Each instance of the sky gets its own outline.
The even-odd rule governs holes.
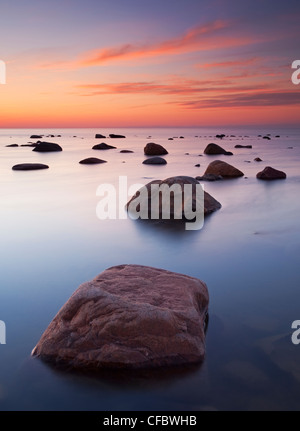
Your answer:
[[[6,85],[0,85],[0,128],[25,127],[142,127],[266,125],[299,125],[300,101],[300,86],[292,83],[292,62],[300,57],[300,0],[171,0],[42,0],[0,0],[0,59],[6,64]]]

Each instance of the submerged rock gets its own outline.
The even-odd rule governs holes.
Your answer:
[[[9,144],[11,145],[6,145],[7,148],[11,148],[18,147],[20,146],[17,144]]]
[[[43,137],[43,135],[32,135],[31,134],[30,139],[42,139]]]
[[[262,159],[258,157],[253,160],[257,162],[262,162]]]
[[[98,144],[92,147],[94,148],[91,149],[96,150],[101,150],[116,149],[116,147],[109,145],[105,143],[100,143],[102,144]]]
[[[39,141],[33,150],[35,152],[58,152],[63,151],[61,147],[57,144],[56,143],[42,142]]]
[[[264,180],[269,180],[286,179],[286,173],[282,171],[280,171],[268,166],[262,171],[258,173],[256,177],[259,179]]]
[[[205,329],[209,299],[207,287],[203,282],[195,278],[160,269],[137,265],[121,265],[107,269],[91,281],[83,284],[78,288],[54,318],[33,350],[32,355],[56,365],[66,365],[71,368],[94,370],[105,368],[145,368],[201,362],[205,355]]]
[[[208,181],[210,182],[223,180],[223,177],[220,175],[210,174],[206,174],[202,176],[198,176],[197,175],[196,180],[201,181]]]
[[[218,176],[221,176],[225,178],[229,178],[240,177],[244,176],[244,173],[238,169],[231,165],[225,162],[218,160],[211,162],[207,168],[204,175],[211,174]]]
[[[143,164],[158,165],[166,165],[167,163],[167,162],[164,158],[160,157],[152,157],[143,161]]]
[[[49,167],[48,165],[35,163],[26,163],[22,164],[19,164],[12,167],[12,170],[21,171],[37,170],[48,169]]]
[[[218,145],[213,143],[209,143],[211,144],[208,144],[204,151],[204,154],[209,155],[233,155],[233,153],[227,151]]]
[[[112,139],[122,139],[127,137],[123,135],[114,134],[111,134],[108,136]]]
[[[247,149],[252,149],[252,145],[243,145],[237,144],[239,145],[235,145],[235,148],[240,149],[244,148]]]
[[[121,150],[120,153],[134,153],[134,151],[130,150]]]
[[[88,165],[97,164],[108,163],[104,160],[100,159],[91,157],[92,158],[88,158],[80,161],[79,163],[82,164]]]
[[[162,146],[158,144],[154,143],[149,143],[145,146],[144,151],[145,155],[154,156],[164,155],[168,154],[168,151]]]

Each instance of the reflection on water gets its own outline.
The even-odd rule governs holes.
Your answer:
[[[65,150],[58,154],[35,154],[28,148],[4,148],[9,143],[26,143],[32,131],[4,131],[0,136],[1,249],[0,298],[0,317],[7,325],[7,345],[0,345],[0,409],[146,410],[297,409],[300,392],[299,372],[300,348],[290,343],[291,323],[299,317],[299,295],[300,275],[298,270],[300,246],[299,213],[300,157],[299,134],[274,132],[285,137],[267,142],[256,138],[260,131],[246,130],[240,133],[230,130],[229,134],[244,135],[254,149],[233,149],[240,139],[234,137],[222,144],[234,153],[229,162],[244,172],[247,178],[204,184],[205,189],[223,205],[221,209],[205,219],[204,229],[197,231],[186,231],[169,224],[127,220],[100,220],[96,218],[97,187],[104,182],[117,185],[119,176],[128,174],[129,184],[148,183],[150,178],[162,179],[175,175],[202,175],[208,163],[216,157],[199,156],[212,138],[195,138],[195,136],[213,135],[212,131],[190,130],[128,130],[115,130],[128,138],[114,144],[119,148],[99,154],[91,149],[95,142],[94,136],[97,131],[107,135],[112,131],[70,130],[56,130],[63,137],[56,140]],[[126,263],[148,265],[182,273],[200,278],[207,284],[210,295],[210,319],[207,335],[207,356],[202,366],[182,370],[153,371],[140,376],[106,372],[97,378],[54,370],[40,361],[30,357],[30,352],[56,313],[80,284],[91,279],[108,267]],[[169,152],[167,165],[160,167],[143,166],[143,148],[150,133],[152,140],[165,146]],[[287,172],[288,180],[270,183],[256,180],[256,173],[268,165]],[[51,169],[41,172],[12,172],[11,166],[25,162],[45,162]],[[109,162],[99,166],[81,166],[78,162],[84,158],[95,156]],[[184,141],[168,141],[167,137],[183,135]],[[120,149],[132,149],[134,154],[119,154]],[[252,162],[258,156],[264,159],[263,163]],[[195,168],[200,159],[201,168]]]

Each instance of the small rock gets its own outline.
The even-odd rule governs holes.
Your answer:
[[[116,147],[109,145],[105,143],[100,143],[102,144],[98,144],[92,147],[94,148],[91,149],[96,150],[103,150],[116,149]]]
[[[238,169],[231,165],[227,163],[222,161],[216,160],[209,164],[209,165],[206,170],[204,175],[209,174],[220,175],[225,178],[231,178],[244,176],[244,173],[242,172]]]
[[[262,162],[262,159],[258,157],[253,160],[257,162]]]
[[[11,145],[6,145],[7,148],[11,148],[18,147],[20,146],[17,144],[9,144]]]
[[[131,150],[121,150],[120,153],[135,153]]]
[[[282,171],[280,171],[268,166],[262,171],[258,173],[256,177],[259,179],[264,180],[269,180],[286,179],[286,173]]]
[[[108,136],[112,139],[122,139],[127,137],[123,135],[114,134],[111,134]]]
[[[31,134],[30,139],[42,139],[43,137],[43,135],[32,135]]]
[[[103,160],[96,158],[90,157],[92,158],[88,158],[80,161],[79,163],[82,164],[88,165],[97,164],[108,163],[104,160]]]
[[[95,139],[106,139],[106,136],[105,136],[101,134],[96,134],[95,137]]]
[[[224,149],[218,145],[213,143],[209,143],[211,144],[208,144],[204,151],[204,154],[209,155],[233,155],[232,152],[228,152]]]
[[[162,146],[158,144],[154,143],[149,143],[145,146],[144,151],[145,155],[151,155],[155,156],[164,155],[168,154],[168,151]]]
[[[167,162],[164,158],[160,157],[154,157],[147,159],[143,161],[143,164],[158,165],[166,165],[167,163]]]
[[[22,164],[19,164],[12,167],[12,170],[18,171],[22,171],[37,170],[47,169],[50,167],[48,166],[43,164],[31,163],[26,163]]]
[[[62,148],[57,144],[56,143],[42,142],[39,141],[33,150],[35,152],[58,152],[62,151]]]
[[[243,148],[252,149],[252,145],[238,145],[240,144],[236,145],[235,144],[235,148],[241,148],[239,149]]]

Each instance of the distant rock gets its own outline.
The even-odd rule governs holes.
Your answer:
[[[175,139],[171,138],[168,138],[169,141],[173,141]]]
[[[12,170],[18,171],[22,171],[37,170],[47,169],[50,167],[48,166],[43,164],[33,163],[26,163],[22,164],[19,164],[12,167]]]
[[[219,139],[222,139],[227,135],[223,134],[217,134],[215,137]]]
[[[258,173],[256,177],[259,179],[264,180],[269,180],[286,179],[286,173],[282,171],[280,171],[268,166],[262,171]]]
[[[43,135],[32,135],[31,134],[30,139],[42,139],[43,137]]]
[[[209,155],[232,155],[232,152],[229,152],[224,149],[218,145],[213,143],[209,143],[211,144],[208,144],[204,151],[204,154]]]
[[[224,178],[229,178],[240,177],[244,176],[244,173],[240,171],[240,170],[229,164],[223,161],[217,160],[212,162],[211,162],[207,168],[204,175],[211,174],[218,176],[220,175]]]
[[[157,156],[164,155],[168,154],[168,151],[162,146],[158,144],[154,143],[149,143],[145,146],[144,151],[145,155],[153,156]]]
[[[95,139],[106,139],[106,136],[105,136],[101,134],[96,134],[95,137]]]
[[[201,165],[200,164],[196,164],[195,167],[200,167]]]
[[[143,164],[158,165],[166,165],[167,163],[167,162],[164,158],[160,157],[152,157],[143,161]]]
[[[130,150],[121,150],[120,153],[134,153],[134,151]]]
[[[63,151],[61,147],[57,144],[56,143],[42,142],[38,142],[34,149],[32,150],[35,152],[58,152]]]
[[[79,163],[81,164],[90,165],[97,164],[108,163],[104,160],[103,160],[96,158],[90,157],[92,158],[88,158],[80,161]]]
[[[141,369],[201,362],[205,355],[205,331],[208,309],[209,297],[206,284],[196,278],[160,269],[137,265],[120,265],[105,270],[91,281],[83,284],[77,289],[51,322],[32,352],[33,355],[57,366],[94,371],[101,369]]]
[[[263,139],[270,140],[272,139],[268,136],[264,136]]]
[[[7,148],[12,148],[19,147],[19,145],[17,144],[9,144],[11,145],[6,145]]]
[[[280,135],[276,135],[275,138],[280,138]]]
[[[145,186],[148,192],[146,205],[144,206],[148,206],[149,211],[148,215],[151,220],[151,186],[155,184],[159,186],[165,184],[170,187],[175,184],[179,184],[181,188],[183,195],[181,212],[180,216],[182,221],[185,220],[184,213],[184,208],[187,203],[188,195],[187,198],[184,194],[184,185],[187,184],[192,185],[192,203],[193,211],[197,210],[196,204],[197,206],[196,185],[201,184],[197,180],[191,177],[185,176],[174,176],[176,177],[171,177],[164,180],[156,180],[152,181]],[[221,204],[219,202],[206,192],[204,190],[204,216],[205,216],[221,208]],[[175,211],[174,204],[174,198],[171,198],[170,207],[170,220],[174,222],[174,215]],[[133,201],[137,200],[140,202],[140,197],[142,194],[138,191],[130,200],[127,204],[127,211]],[[163,219],[162,212],[162,201],[160,198],[159,205],[159,219],[162,220]]]
[[[123,135],[114,134],[111,134],[108,136],[112,139],[122,139],[127,137]]]
[[[98,144],[92,147],[94,148],[91,149],[96,150],[103,150],[116,149],[116,147],[109,145],[105,143],[100,143],[102,144]]]
[[[235,148],[239,148],[239,149],[243,148],[252,149],[252,145],[239,145],[239,144],[235,146]]]
[[[258,157],[253,160],[257,162],[262,162],[262,159]]]
[[[206,181],[210,182],[223,180],[224,178],[220,175],[208,174],[206,174],[202,176],[198,176],[197,175],[196,180],[201,181]]]

